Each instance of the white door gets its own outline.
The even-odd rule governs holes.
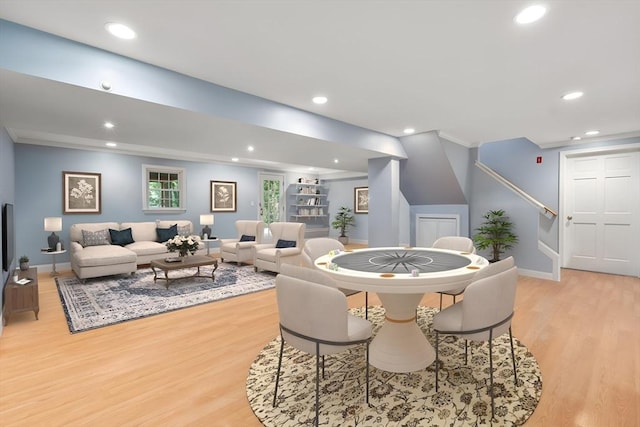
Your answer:
[[[640,275],[640,151],[628,151],[594,155],[585,155],[567,158],[565,170],[564,189],[564,234],[563,267],[607,273],[636,276]]]
[[[434,242],[439,238],[445,236],[455,236],[459,235],[459,215],[418,215],[416,218],[416,247],[431,247]]]

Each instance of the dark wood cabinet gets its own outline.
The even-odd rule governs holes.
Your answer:
[[[33,267],[26,271],[20,271],[18,280],[25,279],[30,279],[29,283],[21,284],[15,283],[13,276],[11,276],[5,287],[4,294],[4,299],[3,320],[5,326],[9,317],[12,313],[27,311],[34,311],[36,319],[38,319],[39,305],[39,296],[38,285],[37,268]]]

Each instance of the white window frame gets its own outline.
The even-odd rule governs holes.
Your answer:
[[[142,210],[146,213],[182,213],[186,212],[186,169],[168,166],[152,165],[142,164],[142,201],[143,205]],[[172,173],[178,175],[180,196],[179,201],[179,207],[173,208],[150,207],[148,197],[149,175],[151,172],[166,173]]]

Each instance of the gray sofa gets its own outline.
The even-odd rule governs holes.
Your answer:
[[[148,264],[151,260],[165,257],[168,251],[164,241],[158,241],[159,232],[166,237],[169,228],[175,225],[179,235],[193,235],[193,225],[191,221],[184,220],[174,221],[138,222],[122,222],[83,223],[73,224],[70,228],[70,261],[72,269],[78,278],[82,279],[119,274],[134,274],[138,266]],[[117,238],[128,237],[121,240],[122,245],[112,242],[112,234]],[[199,242],[198,254],[206,253],[203,243]]]

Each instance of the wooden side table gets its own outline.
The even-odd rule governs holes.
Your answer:
[[[12,313],[27,311],[34,311],[36,319],[38,320],[39,306],[38,280],[36,267],[32,267],[25,271],[20,271],[19,276],[19,280],[24,279],[30,279],[29,283],[22,285],[14,282],[12,274],[5,287],[4,298],[3,325],[6,325],[9,317]]]

